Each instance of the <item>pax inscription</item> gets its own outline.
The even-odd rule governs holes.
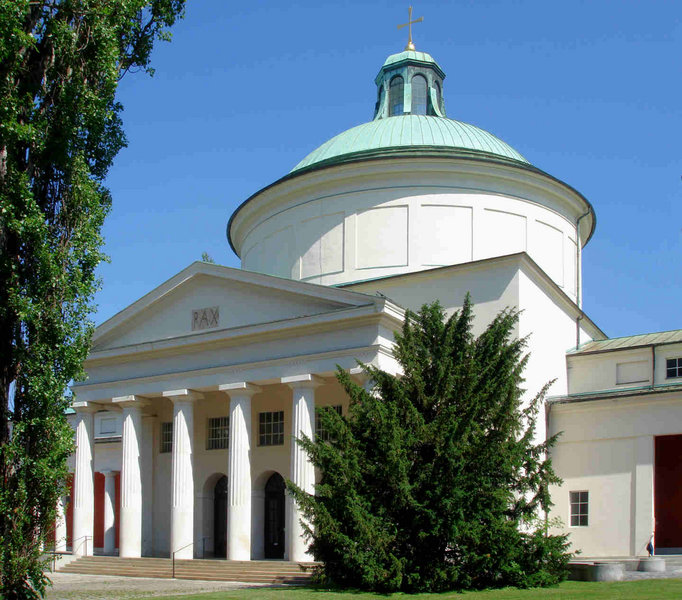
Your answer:
[[[219,307],[211,307],[193,310],[192,313],[192,331],[218,327],[219,323]]]

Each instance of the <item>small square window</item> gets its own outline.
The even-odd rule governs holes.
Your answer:
[[[666,376],[668,379],[673,378],[678,378],[682,377],[682,358],[674,358],[672,359],[667,359],[666,364]]]
[[[284,411],[276,411],[274,412],[263,412],[259,413],[259,446],[266,446],[283,445],[284,441]]]
[[[160,453],[167,453],[172,452],[173,442],[173,422],[162,422],[161,425]]]
[[[569,491],[570,509],[570,527],[587,527],[589,524],[588,513],[589,495],[589,491]]]
[[[325,430],[322,424],[320,416],[320,409],[328,408],[334,410],[340,415],[342,414],[342,405],[333,405],[335,406],[317,407],[316,410],[316,426],[315,431],[317,439],[324,441],[329,441],[330,437],[329,432]]]
[[[227,449],[229,446],[229,416],[223,416],[225,417],[209,418],[208,420],[207,443],[207,450],[222,449]]]

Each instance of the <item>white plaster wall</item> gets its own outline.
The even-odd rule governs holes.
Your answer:
[[[415,160],[398,172],[396,164],[382,163],[339,167],[287,181],[266,190],[243,207],[231,226],[232,238],[242,259],[242,269],[330,285],[416,271],[429,267],[456,264],[526,251],[571,298],[575,299],[578,272],[576,219],[586,211],[584,201],[566,187],[539,175],[499,166],[468,165],[464,162]]]
[[[561,519],[570,534],[574,549],[581,550],[584,556],[624,556],[645,554],[645,546],[653,529],[653,500],[654,436],[682,434],[682,393],[667,393],[645,398],[632,397],[607,400],[553,404],[550,409],[550,435],[561,432],[558,443],[551,453],[555,470],[564,482],[551,490],[554,507],[551,514]],[[590,522],[588,527],[569,527],[569,491],[590,491]]]
[[[579,444],[560,442],[551,452],[554,468],[564,480],[563,486],[553,486],[551,490],[554,505],[551,516],[560,518],[564,525],[562,531],[569,532],[572,552],[579,550],[586,556],[627,556],[631,554],[630,531],[631,527],[633,470],[635,463],[634,438],[590,441]],[[569,491],[589,491],[589,525],[585,527],[570,527]]]
[[[667,379],[666,359],[682,357],[682,344],[675,343],[652,347],[643,347],[631,349],[615,350],[600,353],[567,355],[567,364],[570,376],[568,393],[575,394],[612,390],[646,387],[652,385],[652,363],[655,359],[655,369],[654,380],[656,386],[680,383],[679,379]]]
[[[399,277],[362,282],[346,286],[346,289],[372,294],[381,293],[403,307],[416,312],[425,304],[438,300],[445,310],[448,316],[461,309],[466,293],[469,292],[475,306],[474,333],[480,334],[497,314],[507,306],[516,306],[518,302],[518,262],[510,262],[505,264],[483,265],[459,268],[456,272],[445,269],[439,269],[409,274]]]
[[[525,401],[529,402],[547,383],[554,380],[545,397],[567,394],[566,352],[576,341],[576,320],[556,298],[549,295],[540,285],[537,277],[523,268],[518,274],[519,298],[517,306],[521,311],[519,318],[519,337],[526,337],[528,341],[527,350],[529,357],[524,373],[526,393]],[[536,441],[545,440],[545,420],[542,408],[536,423]],[[584,342],[590,339],[587,333],[583,331],[581,337]]]
[[[651,384],[651,360],[652,356],[650,347],[641,349],[627,350],[597,354],[579,355],[567,355],[567,364],[569,376],[568,394],[575,394],[646,386]],[[635,378],[621,378],[619,384],[619,364],[621,369],[635,366],[643,368],[637,370],[642,372],[641,381],[631,381]]]

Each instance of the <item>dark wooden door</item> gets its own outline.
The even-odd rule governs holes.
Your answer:
[[[264,513],[265,517],[264,530],[265,539],[264,548],[265,558],[274,559],[282,559],[284,555],[285,523],[285,484],[283,479],[279,474],[275,473],[269,479],[265,487],[265,508]]]
[[[678,553],[682,551],[682,435],[656,436],[655,443],[654,500],[655,522],[655,548],[657,553]]]
[[[214,557],[226,558],[227,534],[227,488],[228,481],[226,476],[222,476],[217,482],[214,489]]]

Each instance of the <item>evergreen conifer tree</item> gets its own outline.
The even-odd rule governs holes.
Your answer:
[[[374,387],[368,391],[340,369],[336,375],[350,398],[349,414],[343,416],[332,410],[321,409],[320,422],[330,434],[329,439],[299,440],[323,475],[313,497],[288,483],[310,526],[306,526],[312,554],[322,565],[317,574],[324,583],[378,591],[435,591],[510,586],[522,587],[555,584],[565,576],[568,557],[566,536],[547,535],[543,514],[550,504],[548,484],[559,483],[546,452],[556,439],[537,444],[533,441],[535,424],[547,385],[527,406],[522,406],[525,339],[516,338],[517,310],[502,311],[477,339],[472,333],[472,305],[467,294],[463,309],[447,319],[439,303],[424,306],[418,314],[408,312],[401,334],[396,334],[395,355],[404,373],[398,377],[366,365],[364,371]]]

